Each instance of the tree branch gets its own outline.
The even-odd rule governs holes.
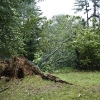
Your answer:
[[[1,90],[0,89],[0,93],[3,92],[9,88],[9,87],[10,86],[6,87]]]

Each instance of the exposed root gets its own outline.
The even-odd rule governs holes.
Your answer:
[[[71,85],[73,85],[73,84],[66,81],[62,80],[57,77],[50,74],[45,75],[44,73],[41,77],[42,77],[42,79],[50,80],[56,82],[63,83]]]
[[[12,78],[17,78],[15,79],[23,78],[28,75],[39,75],[43,78],[42,79],[50,80],[55,82],[66,83],[64,84],[74,85],[71,83],[67,82],[63,80],[61,80],[57,77],[50,74],[44,74],[43,71],[42,73],[38,67],[28,61],[26,58],[22,57],[14,57],[10,60],[2,60],[1,58],[0,63],[0,76],[3,76],[8,77],[4,79],[7,81],[8,81]]]

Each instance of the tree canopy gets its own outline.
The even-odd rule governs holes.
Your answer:
[[[2,57],[9,56],[7,57],[15,55],[26,54],[26,52],[29,52],[25,50],[25,45],[27,45],[26,43],[25,36],[26,38],[28,33],[29,34],[30,29],[32,34],[32,28],[36,30],[38,30],[38,26],[37,26],[39,22],[37,20],[39,15],[41,14],[40,11],[36,5],[36,1],[34,0],[18,0],[14,1],[10,0],[1,0],[0,3],[0,56]],[[29,24],[34,24],[34,26],[31,25],[30,28],[28,27],[25,29],[24,27],[29,26]],[[34,20],[32,23],[32,13],[34,16]],[[28,20],[31,20],[31,23],[28,22]],[[36,34],[38,34],[37,31]],[[30,37],[33,38],[35,37]],[[24,28],[24,32],[23,30]]]
[[[41,11],[37,5],[38,1],[34,0],[5,0],[1,0],[0,3],[0,57],[7,58],[7,57],[16,56],[21,55],[19,56],[24,56],[35,63],[36,64],[41,68],[47,71],[52,71],[58,68],[59,67],[74,67],[79,69],[92,70],[98,69],[100,70],[100,22],[100,16],[99,12],[100,6],[100,0],[76,0],[74,10],[79,11],[83,11],[87,14],[87,19],[83,19],[82,17],[78,16],[64,15],[62,14],[53,16],[51,19],[47,20],[47,19],[48,18],[39,16],[42,14]],[[93,14],[89,15],[89,13],[91,10]]]

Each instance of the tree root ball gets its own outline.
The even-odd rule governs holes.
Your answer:
[[[42,72],[41,72],[39,68],[32,63],[29,62],[28,59],[27,59],[24,57],[13,57],[12,59],[8,60],[0,59],[0,76],[3,77],[1,76],[8,77],[4,79],[7,81],[8,81],[12,78],[21,79],[19,78],[24,78],[25,76],[32,75],[40,75],[42,79],[49,80],[56,82],[58,82],[67,84],[74,85],[70,83],[59,79],[59,78],[50,74],[45,74]]]

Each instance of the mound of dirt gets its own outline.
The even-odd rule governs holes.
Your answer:
[[[57,82],[64,83],[72,85],[71,83],[61,80],[57,77],[50,74],[44,74],[43,71],[42,73],[38,67],[28,61],[29,60],[23,57],[14,57],[10,60],[8,60],[0,59],[0,74],[1,78],[4,77],[5,77],[5,80],[8,81],[13,78],[20,79],[18,78],[23,78],[28,75],[40,75],[42,78],[43,79],[49,80]]]

